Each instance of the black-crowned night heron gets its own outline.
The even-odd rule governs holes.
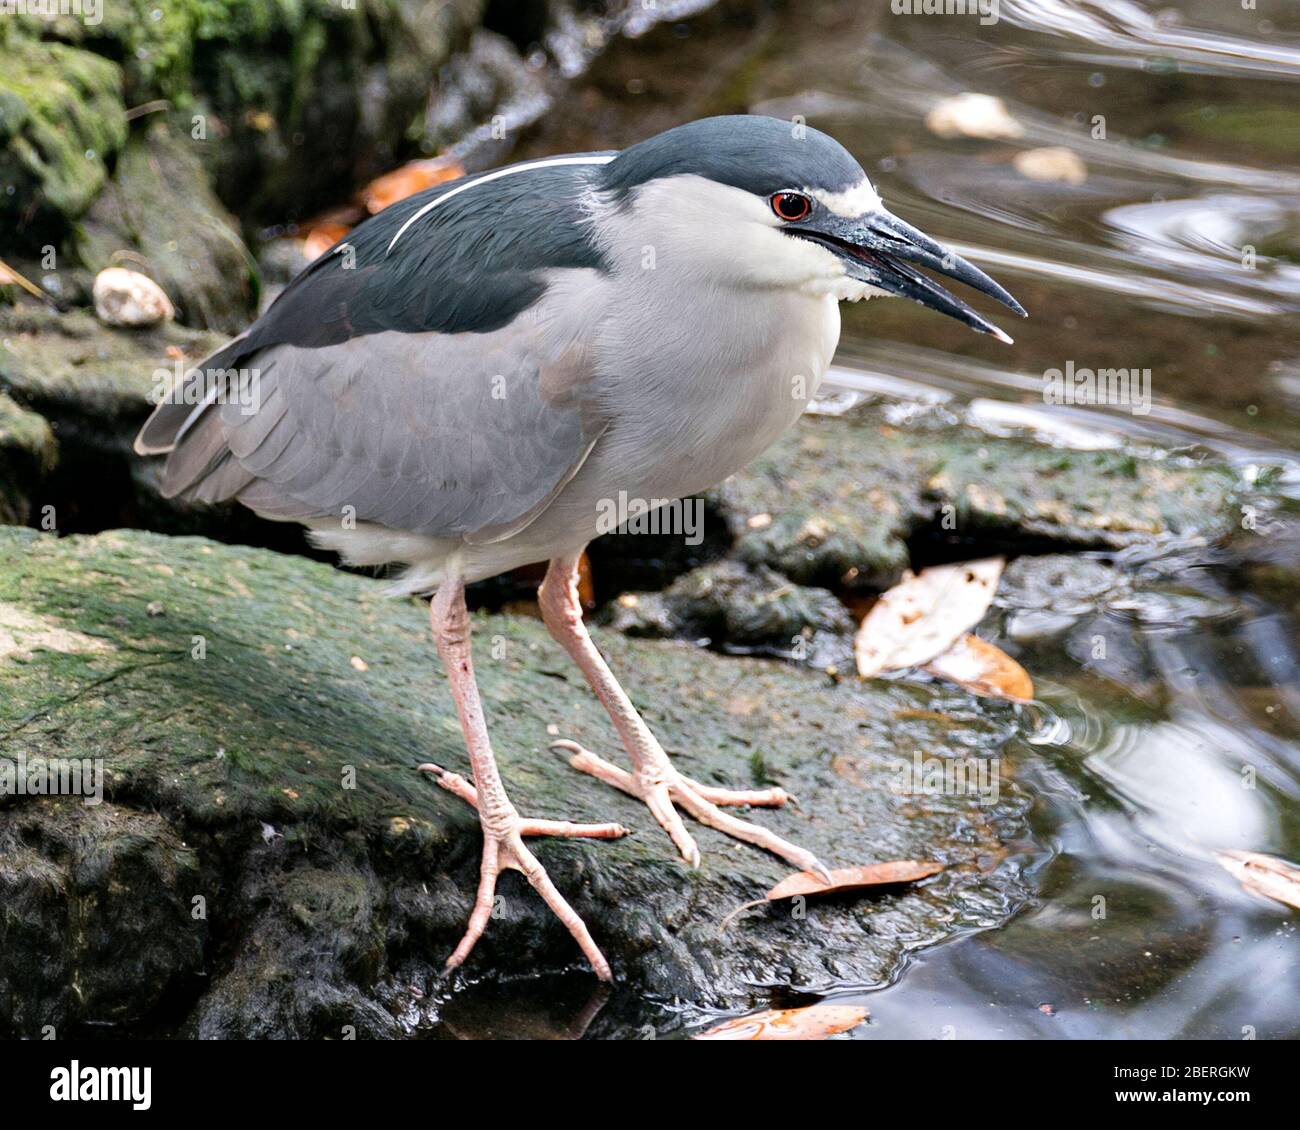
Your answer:
[[[933,268],[1025,313],[1009,294],[975,267],[886,211],[859,163],[837,141],[813,129],[760,116],[701,119],[626,149],[530,161],[441,185],[389,207],[303,271],[254,325],[206,361],[157,408],[135,442],[139,454],[166,454],[164,493],[202,501],[237,499],[265,517],[305,523],[319,542],[355,564],[405,563],[397,592],[433,592],[431,624],[466,739],[473,782],[431,766],[441,784],[478,809],[484,839],[480,885],[466,934],[447,964],[463,962],[488,922],[498,871],[519,868],[569,929],[601,978],[611,971],[588,931],[522,840],[529,835],[615,837],[623,827],[522,819],[508,797],[496,767],[472,666],[464,585],[530,563],[550,561],[538,599],[549,631],[575,660],[611,717],[632,763],[630,772],[574,746],[574,765],[644,801],[689,864],[698,863],[699,850],[677,811],[806,868],[821,868],[812,854],[725,810],[736,805],[782,805],[788,798],[780,788],[733,791],[698,784],[678,772],[630,702],[585,630],[576,585],[577,562],[614,499],[675,500],[714,486],[763,451],[798,417],[832,359],[840,328],[838,300],[903,295],[1008,342],[1005,334],[913,266]]]

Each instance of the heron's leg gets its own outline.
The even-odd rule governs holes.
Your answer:
[[[599,978],[611,980],[609,965],[594,942],[585,924],[554,886],[541,864],[523,843],[523,835],[586,835],[610,839],[627,831],[617,825],[575,825],[567,822],[524,820],[519,815],[505,792],[493,755],[472,667],[469,619],[461,579],[452,576],[443,583],[431,604],[431,623],[437,648],[446,671],[470,758],[474,783],[431,766],[441,785],[473,805],[479,814],[484,839],[479,888],[465,936],[447,961],[448,969],[462,964],[485,929],[491,913],[497,877],[502,869],[519,869],[576,940]]]
[[[758,825],[737,818],[723,811],[721,805],[781,806],[791,798],[783,789],[731,790],[701,785],[678,772],[627,696],[586,631],[577,586],[578,553],[552,559],[539,593],[539,603],[547,628],[573,659],[606,709],[634,767],[632,774],[565,740],[552,744],[573,754],[570,764],[644,801],[689,864],[699,865],[699,849],[676,809],[677,804],[702,824],[770,851],[802,869],[824,870],[814,855]]]

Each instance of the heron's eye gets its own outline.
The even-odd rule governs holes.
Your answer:
[[[805,219],[810,213],[812,209],[812,203],[808,197],[800,193],[787,191],[774,194],[770,200],[771,206],[775,214],[782,220],[788,222],[795,222]]]

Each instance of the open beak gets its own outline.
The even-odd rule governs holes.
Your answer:
[[[1022,317],[1028,316],[1023,307],[1003,288],[981,270],[894,215],[882,209],[857,217],[818,216],[811,226],[786,226],[787,233],[814,241],[830,249],[843,260],[848,276],[883,291],[906,297],[1010,344],[1011,338],[952,293],[917,270],[911,264],[925,266],[995,299]]]

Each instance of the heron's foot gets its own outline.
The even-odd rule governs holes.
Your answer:
[[[479,811],[484,838],[479,887],[465,935],[445,964],[450,971],[464,962],[483,933],[492,912],[497,877],[503,869],[519,870],[574,937],[598,977],[606,982],[612,979],[610,967],[584,923],[556,888],[541,864],[522,842],[525,836],[557,836],[569,838],[614,839],[628,834],[628,830],[618,823],[584,824],[565,821],[521,818],[509,805],[486,816],[481,808],[475,786],[463,777],[431,764],[418,766],[420,770],[432,773],[441,787],[460,797]]]
[[[595,777],[643,801],[671,838],[684,860],[692,867],[699,866],[700,853],[696,842],[686,828],[677,809],[678,805],[699,823],[773,853],[800,869],[826,874],[826,869],[812,853],[789,842],[769,830],[723,811],[724,807],[742,805],[779,807],[795,799],[782,789],[736,790],[703,785],[681,774],[662,753],[651,758],[647,770],[633,773],[611,763],[572,741],[562,740],[551,743],[551,747],[570,754],[569,762],[572,767]]]

